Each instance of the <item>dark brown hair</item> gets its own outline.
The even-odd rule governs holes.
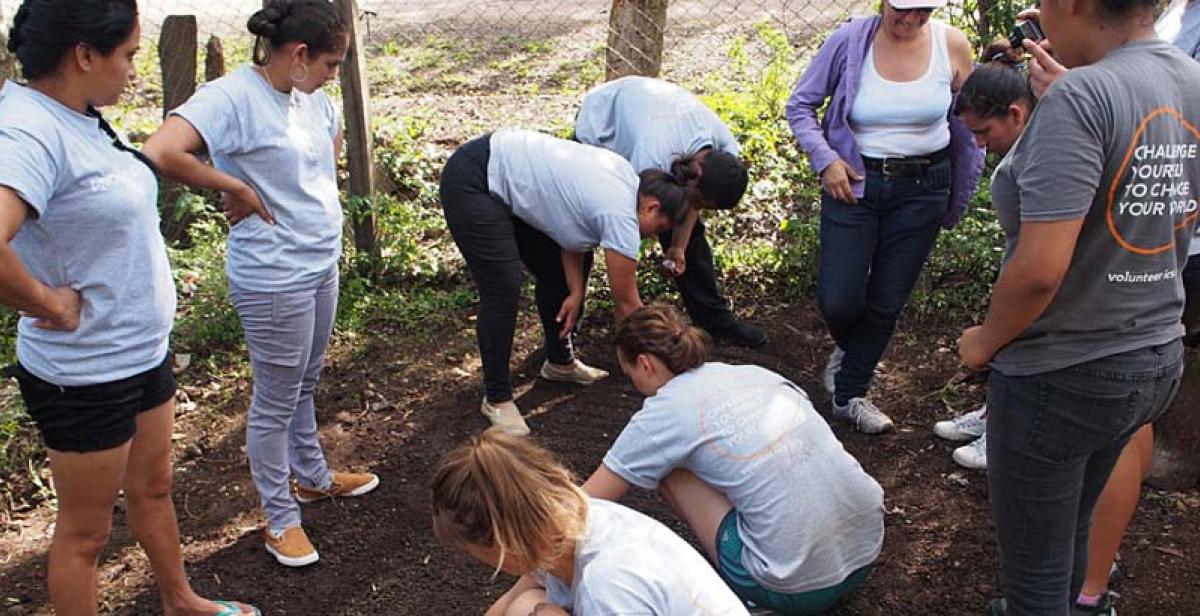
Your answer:
[[[135,0],[25,0],[17,10],[9,33],[8,48],[20,60],[23,76],[28,80],[36,80],[55,71],[66,53],[82,43],[94,48],[102,55],[107,57],[131,36],[137,23],[138,12]]]
[[[619,324],[616,339],[619,360],[629,364],[640,354],[650,354],[661,360],[672,373],[679,374],[700,366],[709,360],[712,350],[712,341],[707,332],[689,324],[674,307],[662,304],[654,304],[638,308]]]
[[[311,58],[324,53],[339,52],[347,48],[348,22],[330,0],[271,0],[265,7],[252,15],[247,24],[248,31],[257,37],[252,60],[261,67],[268,62],[271,51],[290,43],[297,42],[307,44]]]

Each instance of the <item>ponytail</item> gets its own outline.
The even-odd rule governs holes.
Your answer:
[[[499,549],[498,569],[508,558],[516,565],[533,569],[550,569],[564,556],[566,548],[585,533],[587,514],[587,497],[577,485],[572,474],[547,451],[526,438],[513,436],[492,428],[445,455],[439,464],[432,483],[433,530],[438,538],[457,547],[472,545]]]
[[[724,210],[731,209],[737,205],[744,194],[748,184],[748,172],[744,163],[737,155],[707,147],[708,151],[699,165],[699,172],[694,168],[696,155],[678,157],[671,165],[672,173],[676,175],[685,186],[692,181],[697,181],[696,187],[707,206],[713,209]]]
[[[655,169],[646,169],[639,174],[639,197],[651,197],[658,200],[662,213],[675,225],[680,223],[686,216],[688,209],[686,190],[684,182],[674,174]]]
[[[627,364],[632,362],[638,355],[649,354],[659,358],[673,374],[680,374],[708,362],[712,352],[712,342],[710,336],[703,330],[688,324],[675,308],[661,303],[640,307],[619,323],[616,338],[619,359]]]
[[[100,129],[112,140],[112,144],[117,150],[131,154],[139,161],[146,165],[156,175],[160,174],[157,166],[144,154],[140,151],[128,145],[122,140],[114,129],[95,107],[89,106],[86,113],[97,120]]]

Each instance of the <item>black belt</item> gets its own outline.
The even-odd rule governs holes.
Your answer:
[[[882,174],[886,177],[918,177],[924,175],[929,168],[950,158],[950,148],[948,147],[929,155],[901,157],[874,158],[863,156],[864,165],[867,170]]]

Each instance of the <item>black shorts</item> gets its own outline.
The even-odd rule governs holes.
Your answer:
[[[110,449],[128,442],[136,433],[136,414],[158,407],[173,397],[177,388],[169,355],[161,365],[146,372],[116,381],[94,385],[61,387],[40,379],[18,364],[11,369],[18,381],[27,410],[40,432],[45,445],[52,450],[67,452],[89,452]]]

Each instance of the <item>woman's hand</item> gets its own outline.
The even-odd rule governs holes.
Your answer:
[[[79,292],[69,287],[50,288],[47,293],[53,307],[51,313],[46,316],[35,317],[34,326],[43,329],[70,332],[79,328],[82,299]]]
[[[824,189],[828,194],[838,200],[846,203],[855,204],[857,200],[851,187],[851,181],[861,181],[865,179],[853,169],[845,161],[838,159],[825,168],[821,174],[821,182]]]
[[[996,354],[996,349],[991,348],[985,343],[982,326],[974,326],[963,331],[958,341],[958,347],[960,358],[964,366],[974,372],[980,372],[986,369],[988,364]]]
[[[664,251],[664,263],[669,262],[673,264],[673,268],[668,268],[664,267],[668,274],[674,277],[682,276],[686,269],[686,263],[685,248],[673,246]]]
[[[574,328],[584,300],[584,294],[572,292],[563,302],[556,318],[556,322],[561,324],[560,334],[559,332],[560,339],[566,339],[572,332]]]
[[[1039,43],[1034,43],[1028,40],[1024,42],[1025,49],[1033,56],[1028,64],[1029,68],[1029,81],[1031,89],[1036,97],[1041,98],[1050,85],[1069,70],[1052,57],[1050,52],[1051,48],[1049,41],[1044,40]]]
[[[231,227],[252,215],[258,215],[266,224],[274,225],[275,221],[255,190],[245,183],[236,192],[222,192],[222,199],[223,208]]]

